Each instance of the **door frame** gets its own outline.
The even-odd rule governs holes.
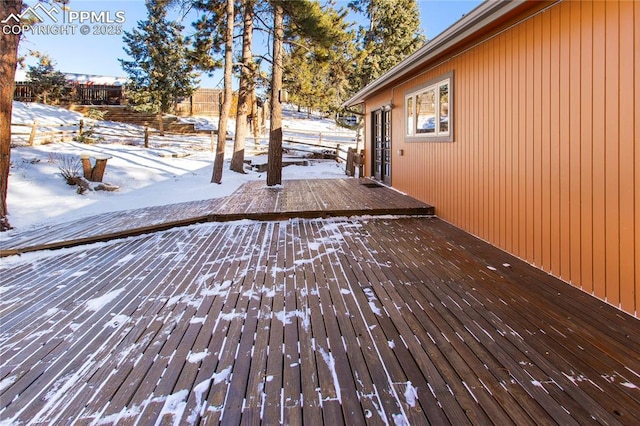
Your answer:
[[[391,108],[385,105],[371,111],[371,139],[370,144],[371,154],[371,174],[374,179],[391,186],[392,153]]]

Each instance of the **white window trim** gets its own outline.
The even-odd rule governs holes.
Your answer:
[[[404,116],[405,138],[407,142],[453,142],[454,116],[453,93],[453,71],[443,75],[433,79],[409,91],[405,92],[404,105]],[[417,103],[418,96],[433,88],[438,94],[440,86],[448,84],[448,131],[441,132],[439,126],[435,125],[434,133],[416,133],[417,117]],[[439,96],[436,96],[436,103],[435,110],[440,112],[440,101]],[[408,110],[408,105],[410,98],[412,105],[411,111]]]

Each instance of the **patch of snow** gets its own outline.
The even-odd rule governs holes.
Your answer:
[[[173,425],[178,426],[183,413],[186,407],[186,403],[189,391],[185,389],[177,392],[166,397],[165,403],[159,415],[159,420],[163,418],[165,415],[169,415],[173,417]],[[167,424],[163,420],[162,424]]]
[[[298,310],[286,312],[284,309],[283,311],[273,312],[273,315],[284,324],[291,324],[291,319],[295,317],[299,317],[302,322],[303,327],[308,330],[310,326],[310,321],[309,312],[305,311]]]
[[[368,299],[369,305],[374,314],[378,316],[382,316],[382,312],[380,308],[374,303],[377,299],[372,289],[370,288],[364,288],[363,290]]]
[[[218,373],[214,373],[212,377],[214,386],[215,385],[220,383],[227,382],[230,376],[232,371],[232,367],[230,366]]]
[[[0,391],[1,391],[7,388],[15,382],[17,378],[17,376],[10,376],[0,380]]]
[[[206,348],[204,351],[196,353],[190,353],[187,357],[187,361],[190,363],[197,363],[201,361],[209,355],[209,351]]]
[[[56,314],[56,313],[60,311],[60,309],[58,308],[50,308],[45,312],[44,316],[52,316]]]
[[[129,254],[120,258],[116,263],[118,264],[122,264],[127,263],[131,261],[136,259],[136,258],[135,254]]]
[[[410,426],[410,424],[405,414],[393,414],[392,416],[394,423],[395,426]]]
[[[415,407],[418,398],[417,389],[412,385],[411,381],[406,382],[406,387],[404,395],[407,403],[410,407]]]
[[[332,377],[336,395],[336,399],[341,403],[342,403],[341,395],[341,391],[337,372],[335,366],[335,360],[331,352],[327,353],[321,346],[318,350],[330,371]]]
[[[216,284],[211,288],[206,288],[201,291],[201,296],[217,296],[226,294],[232,283],[232,280],[227,280],[221,283]],[[210,276],[206,275],[200,278],[203,278],[203,280],[197,282],[200,284],[204,283]]]
[[[204,396],[209,389],[211,380],[207,379],[197,384],[193,389],[193,393],[195,394],[196,402],[196,406],[192,410],[187,419],[188,424],[194,424],[197,419],[198,415],[203,411],[205,401]]]
[[[129,321],[130,317],[126,315],[120,314],[116,315],[105,325],[106,327],[119,328]]]
[[[97,311],[101,309],[108,304],[117,298],[125,289],[121,288],[122,289],[117,289],[97,298],[92,299],[86,302],[86,309],[93,311]]]

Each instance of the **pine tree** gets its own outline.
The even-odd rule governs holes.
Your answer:
[[[285,56],[284,86],[291,93],[290,101],[309,110],[316,110],[337,112],[347,94],[348,80],[351,66],[351,59],[355,53],[354,34],[347,30],[347,25],[344,21],[346,13],[326,6],[323,10],[324,19],[334,29],[330,35],[331,43],[328,44],[314,40],[315,34],[300,34],[290,41],[290,48]]]
[[[318,2],[311,0],[299,0],[295,1],[279,0],[270,0],[273,12],[273,50],[272,75],[270,92],[271,102],[271,120],[268,156],[267,185],[272,186],[282,184],[282,118],[280,94],[283,82],[283,70],[284,46],[285,40],[293,42],[297,37],[315,45],[319,52],[324,49],[329,50],[342,35],[342,28],[336,25],[330,16],[326,14]]]
[[[233,40],[235,16],[234,0],[227,0],[225,13],[226,21],[224,28],[224,42],[225,46],[224,69],[224,89],[223,100],[218,123],[218,130],[216,152],[211,182],[220,184],[222,180],[224,156],[226,144],[227,121],[230,114],[233,93],[232,82],[233,52]]]
[[[255,12],[255,0],[243,0],[243,36],[242,55],[237,109],[235,135],[234,136],[234,149],[230,169],[239,173],[244,173],[244,162],[245,142],[247,130],[247,118],[250,107],[251,95],[254,89],[254,79],[256,71],[256,65],[253,59],[252,49]]]
[[[45,104],[51,103],[55,103],[61,99],[64,93],[66,85],[66,76],[61,72],[56,70],[54,61],[48,55],[42,55],[39,60],[38,65],[34,66],[29,66],[27,77],[35,96],[37,100]]]
[[[183,27],[177,23],[167,19],[167,12],[168,0],[146,0],[147,20],[138,22],[137,27],[130,32],[126,32],[123,38],[125,45],[124,50],[134,60],[128,61],[120,59],[121,64],[125,72],[129,75],[131,82],[127,87],[128,101],[140,109],[159,113],[160,129],[162,133],[162,114],[171,112],[177,103],[194,92],[197,81],[193,63],[190,57],[185,38],[181,34]]]
[[[425,38],[420,29],[419,11],[416,0],[355,0],[350,4],[355,10],[365,15],[369,21],[369,28],[361,27],[359,38],[359,55],[357,59],[357,68],[352,79],[352,89],[358,90],[373,81],[424,44]]]
[[[282,88],[283,66],[284,13],[281,1],[273,1],[273,28],[274,34],[273,38],[272,53],[273,58],[272,67],[270,114],[270,131],[268,151],[268,161],[266,182],[268,186],[273,186],[282,184],[282,142],[283,138],[282,125],[282,108],[280,94]]]
[[[11,123],[13,99],[15,87],[15,75],[18,58],[18,46],[20,38],[19,34],[1,32],[0,37],[0,232],[11,229],[8,216],[9,214],[7,204],[8,181],[11,162]],[[6,17],[11,14],[18,15],[22,10],[23,0],[0,0],[0,16]]]

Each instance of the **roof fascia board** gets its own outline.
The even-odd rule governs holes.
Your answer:
[[[487,0],[466,15],[408,57],[393,67],[380,77],[362,89],[341,106],[345,107],[363,103],[366,97],[380,90],[392,82],[409,74],[427,62],[468,37],[484,28],[524,4],[528,0],[503,0],[497,1]]]

